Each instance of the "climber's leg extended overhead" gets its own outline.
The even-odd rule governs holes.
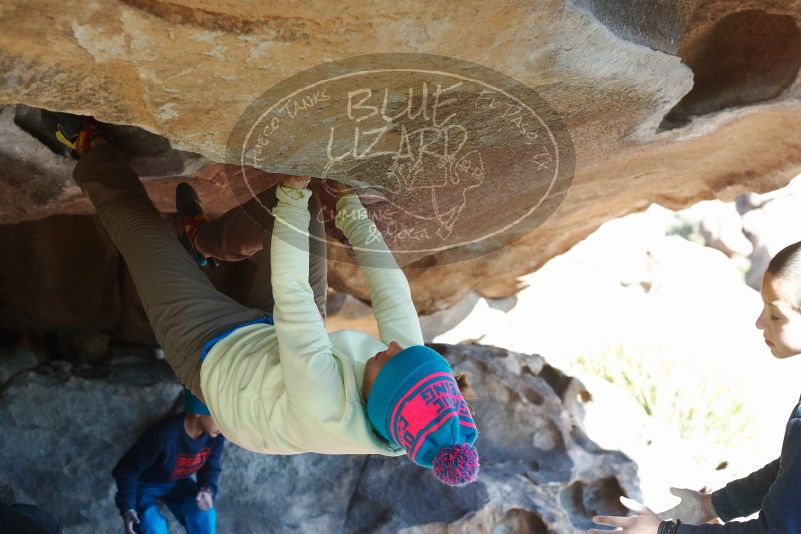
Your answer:
[[[205,342],[226,329],[265,318],[267,314],[263,311],[243,306],[216,290],[171,232],[152,203],[137,175],[130,167],[128,158],[121,149],[110,143],[103,143],[86,149],[73,171],[73,177],[90,199],[98,215],[126,262],[158,342],[163,347],[166,358],[180,380],[197,396],[202,398],[199,375],[199,353]]]

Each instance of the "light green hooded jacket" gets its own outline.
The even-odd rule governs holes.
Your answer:
[[[261,323],[239,328],[215,344],[204,360],[201,369],[201,387],[212,416],[226,438],[244,448],[258,453],[291,454],[310,452],[329,454],[378,454],[394,456],[404,454],[401,448],[386,443],[373,432],[361,398],[361,388],[366,360],[396,341],[404,348],[423,343],[422,333],[407,281],[357,196],[349,195],[338,200],[336,225],[347,237],[365,274],[381,339],[356,331],[342,330],[327,334],[308,281],[309,267],[308,232],[310,216],[307,206],[312,192],[308,189],[292,189],[279,186],[276,190],[278,202],[274,210],[275,222],[270,252],[274,301],[273,317],[275,326]]]

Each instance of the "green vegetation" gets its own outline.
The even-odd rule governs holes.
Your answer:
[[[648,414],[675,431],[682,439],[701,440],[721,445],[727,445],[751,437],[751,423],[753,415],[735,395],[734,391],[723,378],[715,381],[715,377],[696,368],[688,361],[661,355],[647,354],[631,354],[619,346],[591,356],[579,356],[574,363],[583,371],[598,376],[630,393]]]

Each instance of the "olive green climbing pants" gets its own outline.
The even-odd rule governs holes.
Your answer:
[[[208,340],[239,325],[271,315],[274,304],[270,278],[271,274],[269,253],[273,222],[271,208],[276,205],[275,188],[269,189],[247,203],[202,226],[198,231],[196,243],[206,254],[221,260],[238,260],[262,250],[248,299],[242,304],[217,291],[170,230],[152,203],[138,177],[129,164],[129,159],[116,145],[100,144],[87,151],[74,168],[73,177],[94,205],[98,216],[125,260],[158,343],[162,346],[166,359],[181,382],[203,400],[200,384],[200,350]],[[324,319],[327,282],[326,269],[325,233],[319,200],[313,196],[310,202],[310,282],[318,308]]]

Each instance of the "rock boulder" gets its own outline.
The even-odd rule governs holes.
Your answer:
[[[480,345],[434,345],[458,371],[469,373],[480,398],[474,405],[481,434],[477,443],[482,459],[480,481],[457,491],[446,488],[429,473],[400,458],[313,455],[283,456],[257,455],[227,444],[218,505],[220,530],[239,533],[284,532],[441,532],[453,530],[475,532],[503,528],[518,532],[585,532],[594,514],[623,512],[617,498],[622,494],[639,498],[635,465],[620,453],[602,450],[580,431],[580,395],[587,396],[580,384],[548,365],[541,357],[523,355]],[[16,375],[0,391],[0,480],[4,494],[13,493],[19,500],[32,500],[48,509],[71,533],[112,532],[120,528],[120,519],[113,503],[114,483],[109,470],[144,429],[179,404],[180,387],[164,363],[139,363],[122,360],[117,365],[90,368],[44,367]]]

